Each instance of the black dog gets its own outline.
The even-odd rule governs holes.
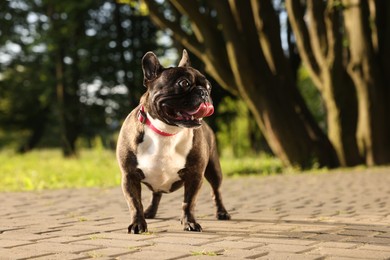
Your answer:
[[[142,60],[142,66],[144,74],[144,85],[148,91],[141,97],[140,105],[131,112],[126,119],[120,132],[117,147],[117,157],[122,174],[122,188],[129,207],[132,219],[128,229],[129,233],[140,233],[148,231],[145,219],[155,217],[162,194],[174,191],[184,185],[184,196],[182,222],[186,231],[202,231],[201,226],[196,222],[193,211],[197,195],[202,183],[204,175],[211,185],[217,210],[217,218],[221,220],[229,220],[230,216],[223,205],[219,189],[222,181],[222,175],[213,132],[210,128],[202,119],[212,114],[214,110],[210,96],[211,86],[205,76],[191,66],[187,52],[183,50],[183,55],[178,67],[170,68],[162,67],[154,53],[150,52],[146,53]],[[141,182],[151,189],[153,193],[151,204],[144,212],[141,200]]]

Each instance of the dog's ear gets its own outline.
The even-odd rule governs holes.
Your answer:
[[[190,67],[191,65],[191,63],[187,52],[184,48],[183,52],[182,57],[179,63],[178,67]]]
[[[156,56],[153,52],[147,52],[142,59],[142,68],[144,76],[144,81],[149,81],[155,79],[160,72],[162,71],[162,67],[159,62],[158,58]]]

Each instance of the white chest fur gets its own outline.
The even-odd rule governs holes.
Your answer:
[[[155,192],[169,192],[172,184],[180,179],[178,171],[184,168],[186,163],[186,159],[192,147],[193,137],[193,131],[190,129],[176,128],[177,133],[173,136],[168,137],[159,135],[146,126],[145,125],[145,130],[143,142],[138,145],[137,153],[138,168],[142,170],[145,176],[145,178],[141,181],[150,185]]]

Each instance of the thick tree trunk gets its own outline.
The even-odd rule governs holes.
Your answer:
[[[377,62],[375,62],[374,49],[371,39],[371,32],[369,22],[369,10],[368,3],[363,0],[343,0],[344,7],[345,27],[349,42],[350,60],[348,66],[348,71],[354,83],[357,93],[359,118],[358,116],[357,134],[358,142],[361,153],[365,156],[367,165],[384,164],[390,162],[389,137],[387,130],[385,103],[386,101],[384,89],[379,67]]]
[[[338,155],[341,165],[346,166],[354,166],[363,163],[363,159],[360,155],[355,134],[357,122],[357,101],[352,81],[344,68],[343,54],[343,38],[340,32],[341,23],[340,18],[340,13],[339,9],[335,8],[333,2],[329,1],[328,5],[324,11],[324,30],[321,37],[327,39],[326,43],[321,44],[326,46],[326,53],[323,54],[324,58],[321,76],[323,80],[323,95],[327,107],[328,135]],[[313,11],[312,19],[315,19],[315,14]],[[312,0],[315,3],[319,3]]]
[[[384,104],[385,108],[385,119],[387,135],[390,140],[390,130],[390,90],[389,86],[390,78],[390,47],[390,1],[376,0],[370,0],[375,2],[374,6],[376,27],[377,28],[375,36],[378,42],[376,52],[376,58],[379,64],[383,82],[383,96],[385,100],[386,100]],[[390,147],[390,143],[389,142],[386,147]]]
[[[322,94],[327,112],[328,136],[335,149],[341,165],[344,166],[353,166],[363,163],[362,158],[359,153],[355,135],[356,131],[357,117],[357,105],[355,91],[352,84],[348,81],[348,77],[344,75],[345,72],[342,67],[337,70],[332,70],[332,74],[328,73],[324,75],[323,74],[324,82]]]
[[[281,47],[279,31],[272,29],[271,24],[279,23],[270,1],[252,1],[254,23],[260,43],[261,49],[245,48],[245,42],[237,38],[243,25],[236,25],[232,11],[238,11],[231,6],[231,10],[224,4],[218,1],[215,5],[220,21],[224,24],[223,33],[228,43],[226,47],[230,63],[240,95],[248,105],[274,153],[287,165],[300,166],[304,168],[310,167],[316,162],[323,166],[336,167],[338,163],[333,148],[325,135],[321,132],[308,111],[292,79],[292,73]],[[234,17],[239,21],[247,21],[244,17],[244,13],[239,13]],[[258,52],[255,61],[251,60],[251,52]],[[250,65],[258,63],[256,67]],[[265,75],[259,75],[261,71]]]
[[[328,7],[324,2],[313,0],[308,1],[307,11],[308,15],[308,22],[304,21],[305,12],[303,7],[299,1],[287,0],[286,5],[292,27],[297,41],[297,45],[302,58],[314,82],[322,96],[324,101],[327,113],[328,136],[336,152],[341,165],[346,166],[351,166],[359,164],[362,162],[359,152],[355,135],[357,118],[356,109],[357,106],[355,92],[350,79],[343,66],[343,60],[342,37],[339,29],[341,25],[340,20],[340,14],[331,1],[328,2]]]
[[[336,167],[338,163],[337,157],[333,148],[327,137],[318,129],[316,125],[313,125],[301,115],[297,114],[294,108],[294,105],[282,89],[290,86],[275,85],[275,82],[265,82],[259,88],[270,86],[281,89],[282,91],[271,92],[267,91],[263,93],[256,91],[248,93],[248,96],[244,99],[251,109],[257,122],[265,136],[272,150],[282,161],[286,166],[299,166],[305,168],[311,167],[317,163],[321,166]]]

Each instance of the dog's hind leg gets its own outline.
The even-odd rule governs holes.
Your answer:
[[[216,215],[217,219],[222,220],[228,220],[231,218],[230,215],[225,208],[223,204],[221,195],[220,191],[220,187],[222,182],[222,173],[220,164],[218,154],[216,150],[214,150],[210,156],[210,159],[206,168],[205,173],[205,177],[212,187],[214,203],[215,203],[217,210]]]
[[[153,219],[156,215],[158,208],[162,195],[162,193],[160,192],[153,192],[152,198],[150,204],[146,210],[145,210],[144,214],[145,218],[149,219]]]

